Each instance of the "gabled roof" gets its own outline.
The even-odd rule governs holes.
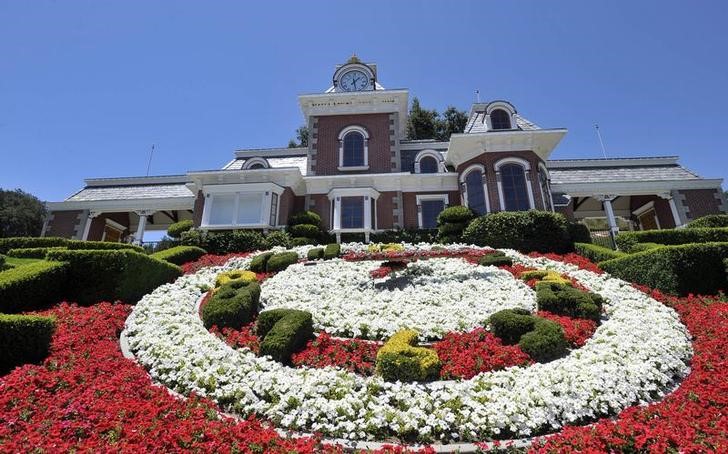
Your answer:
[[[91,201],[124,200],[159,199],[180,198],[194,197],[194,195],[183,182],[183,184],[159,184],[139,185],[105,186],[86,187],[73,195],[67,198],[66,201]]]
[[[699,175],[678,164],[676,156],[666,157],[612,158],[586,159],[552,160],[547,161],[552,184],[580,183],[627,182],[693,180],[702,179]]]

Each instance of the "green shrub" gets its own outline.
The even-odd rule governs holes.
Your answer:
[[[325,246],[324,251],[324,259],[329,260],[340,256],[341,248],[340,244],[336,243],[330,243]]]
[[[10,249],[7,253],[8,257],[23,258],[34,258],[43,259],[47,255],[48,251],[53,250],[61,250],[68,249],[65,247],[39,247],[35,248],[26,248]]]
[[[645,243],[638,243],[631,247],[631,253],[643,252],[644,251],[656,248],[666,246],[661,244],[655,243],[647,242]],[[616,258],[618,257],[613,257]]]
[[[591,234],[589,229],[586,225],[579,222],[568,222],[567,226],[567,230],[570,238],[572,242],[577,243],[592,243]]]
[[[289,226],[308,224],[317,226],[317,227],[321,225],[321,220],[320,216],[316,213],[312,211],[303,211],[289,216],[288,223]]]
[[[563,215],[556,213],[532,210],[527,212],[501,212],[489,214],[473,220],[463,232],[463,241],[472,244],[497,248],[510,248],[525,252],[555,252],[560,253],[567,252],[573,249],[573,244],[570,239],[566,219]]]
[[[123,243],[106,242],[98,241],[83,241],[69,240],[65,247],[70,250],[133,250],[140,253],[146,253],[143,247],[131,244]]]
[[[276,230],[269,233],[265,236],[265,245],[266,249],[270,249],[277,246],[288,248],[292,247],[292,240],[290,235],[284,231]]]
[[[533,359],[539,362],[547,362],[558,358],[564,355],[567,351],[568,345],[562,328],[558,323],[539,317],[534,317],[535,323],[533,331],[527,333],[523,335],[518,343],[519,347]]]
[[[370,241],[374,243],[403,243],[401,242],[416,244],[423,242],[430,243],[434,243],[437,239],[437,235],[438,231],[435,229],[399,229],[395,230],[389,230],[370,234]]]
[[[281,271],[285,269],[289,266],[298,262],[298,254],[293,251],[287,251],[285,252],[277,253],[271,256],[268,260],[266,266],[266,272],[277,272]]]
[[[40,261],[1,272],[0,275],[0,312],[13,313],[34,309],[49,303],[55,303],[63,299],[64,293],[64,286],[67,281],[67,264],[56,262]]]
[[[221,286],[202,308],[202,318],[204,326],[208,329],[214,325],[220,328],[227,327],[238,329],[244,325],[251,322],[257,312],[260,294],[260,286],[254,282],[245,282],[240,279]]]
[[[64,292],[66,298],[70,301],[75,301],[81,304],[89,304],[104,300],[108,301],[121,300],[127,303],[134,303],[142,297],[164,283],[170,282],[182,274],[182,269],[178,266],[132,250],[59,250],[48,252],[47,260],[68,262],[67,285]]]
[[[324,249],[322,248],[313,248],[308,251],[307,255],[307,259],[310,260],[314,260],[323,259],[324,255]]]
[[[470,208],[463,206],[450,206],[441,211],[437,219],[437,224],[442,225],[448,223],[462,223],[466,224],[475,218],[475,213]]]
[[[238,252],[248,252],[265,248],[265,240],[263,236],[260,232],[249,230],[237,230],[226,232],[208,232],[206,238],[206,243],[208,247],[200,246],[204,249],[211,253],[220,254],[224,254]]]
[[[319,244],[317,240],[313,238],[303,237],[296,237],[291,240],[292,247],[296,247],[310,245],[314,245]]]
[[[299,237],[314,238],[318,237],[321,232],[320,228],[316,225],[310,224],[298,224],[289,227],[288,230],[289,234],[294,237]]]
[[[583,291],[562,283],[550,281],[542,281],[536,284],[536,290],[537,302],[539,309],[562,315],[577,318],[584,318],[599,321],[601,314],[603,304],[603,300],[600,295]]]
[[[6,261],[6,256],[2,254],[0,254],[0,270],[2,270],[2,267],[5,265]]]
[[[286,364],[290,362],[291,354],[305,346],[307,341],[313,338],[313,328],[312,317],[310,312],[296,310],[288,310],[288,312],[283,314],[265,333],[260,345],[260,354],[270,356],[276,361]]]
[[[712,215],[709,215],[698,218],[688,223],[687,228],[709,228],[728,227],[728,214],[716,214]]]
[[[257,273],[262,273],[266,272],[266,267],[268,260],[275,254],[272,252],[267,252],[256,255],[252,258],[249,264],[249,270],[253,271]]]
[[[150,256],[157,259],[166,261],[177,265],[181,265],[198,259],[202,256],[206,254],[205,250],[201,248],[192,246],[177,246],[172,248],[163,250],[152,254]]]
[[[280,308],[278,309],[267,310],[259,313],[256,323],[256,333],[261,340],[278,321],[287,315],[288,315],[297,311],[293,309]]]
[[[716,243],[689,244],[656,248],[600,263],[600,267],[611,274],[622,279],[655,288],[666,293],[684,295],[689,293],[702,294],[713,294],[721,290],[728,289],[728,283],[723,265],[723,260],[728,257],[728,242]]]
[[[394,334],[378,351],[376,357],[376,372],[387,381],[398,381],[405,382],[431,380],[438,376],[441,365],[437,352],[432,348],[417,347],[417,332],[412,330],[403,330]]]
[[[464,223],[446,223],[439,226],[438,229],[440,236],[448,236],[452,235],[457,236],[461,235],[463,231],[467,226],[467,223],[463,222]]]
[[[183,221],[176,222],[170,225],[167,230],[167,235],[172,238],[176,238],[176,239],[180,238],[181,234],[190,230],[193,228],[194,224],[192,220],[181,220]]]
[[[6,254],[11,249],[46,247],[52,247],[67,246],[67,244],[70,240],[64,238],[54,237],[10,237],[6,238],[0,238],[0,254]]]
[[[211,253],[217,253],[210,250],[207,244],[207,233],[202,230],[193,228],[193,229],[180,233],[180,245],[200,247],[204,249]]]
[[[483,256],[479,259],[479,265],[484,266],[512,266],[513,264],[512,259],[501,252],[496,252],[498,253],[487,254]]]
[[[55,319],[50,317],[27,315],[10,315],[0,314],[0,362],[0,374],[5,374],[15,367],[23,364],[40,362],[48,355],[52,335],[55,329]]]
[[[535,325],[535,318],[529,311],[522,309],[505,309],[492,314],[489,320],[491,330],[495,336],[499,337],[504,344],[511,345],[518,343],[520,339],[524,334],[533,330]]]
[[[692,228],[653,230],[626,232],[622,232],[617,235],[616,240],[618,247],[625,252],[631,253],[634,246],[638,243],[657,243],[665,245],[678,245],[692,243],[723,242],[728,242],[728,227],[722,227],[720,228]]]
[[[607,260],[624,256],[625,252],[616,251],[599,245],[587,243],[575,243],[574,246],[576,253],[596,263]]]

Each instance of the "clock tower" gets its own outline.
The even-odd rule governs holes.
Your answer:
[[[363,63],[355,54],[344,64],[337,66],[333,76],[333,92],[340,92],[368,91],[377,89],[376,74],[376,65]]]

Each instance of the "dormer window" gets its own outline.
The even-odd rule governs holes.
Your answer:
[[[420,173],[438,173],[438,163],[436,159],[432,157],[428,156],[423,158],[420,162]]]
[[[511,129],[511,121],[509,113],[502,109],[495,109],[490,113],[491,127],[494,130],[504,130]]]
[[[245,161],[242,168],[243,170],[247,170],[264,169],[269,168],[269,165],[266,159],[259,157],[254,157]]]
[[[339,154],[339,170],[368,170],[368,142],[369,136],[365,129],[358,126],[351,126],[342,130],[339,136],[340,145]]]
[[[415,173],[423,174],[430,173],[440,173],[444,168],[442,162],[442,155],[438,152],[434,150],[422,150],[415,156],[414,165],[414,169]]]

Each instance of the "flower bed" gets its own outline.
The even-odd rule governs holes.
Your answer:
[[[246,350],[234,350],[205,330],[194,311],[195,302],[220,271],[247,267],[250,258],[234,259],[222,268],[202,270],[158,289],[140,302],[127,322],[129,342],[138,359],[155,379],[182,393],[196,392],[213,398],[226,409],[242,414],[261,413],[281,427],[352,439],[383,439],[395,436],[405,440],[431,441],[478,440],[496,437],[527,436],[615,413],[633,404],[658,400],[671,385],[688,371],[686,364],[691,352],[685,329],[673,311],[618,280],[545,258],[530,258],[507,250],[508,255],[521,265],[539,268],[551,268],[576,280],[582,285],[606,298],[605,310],[608,317],[582,348],[561,359],[549,363],[482,373],[468,380],[402,384],[384,382],[378,377],[364,377],[342,370],[287,367]],[[345,251],[355,254],[366,253],[363,245],[345,245]],[[431,250],[430,245],[419,245],[409,250]],[[308,248],[297,248],[300,257],[305,257]],[[503,272],[490,268],[494,276]],[[368,275],[369,268],[363,268],[362,275]],[[346,263],[339,260],[325,263]]]

